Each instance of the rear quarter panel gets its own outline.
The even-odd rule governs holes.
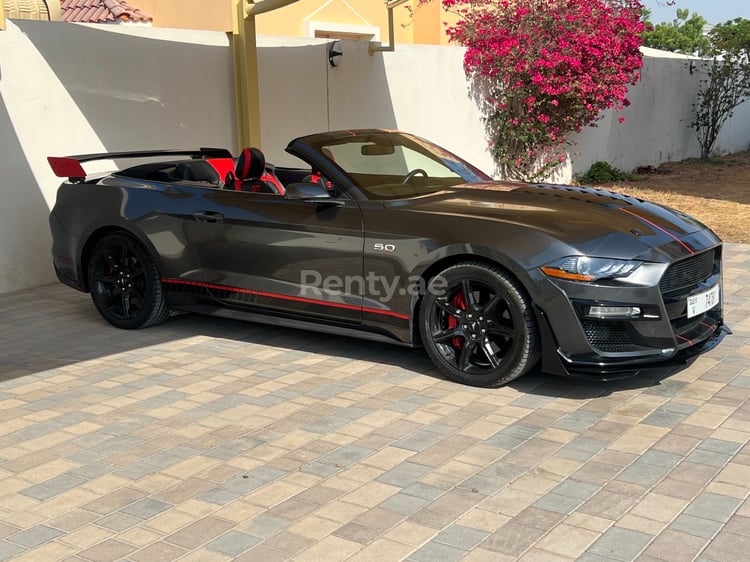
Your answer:
[[[155,258],[162,276],[182,277],[195,270],[195,262],[185,236],[184,220],[191,220],[196,198],[195,191],[209,191],[192,188],[183,189],[177,186],[155,182],[147,184],[109,176],[98,183],[64,184],[60,187],[50,221],[53,232],[53,259],[58,260],[59,252],[64,249],[70,252],[73,263],[70,267],[79,283],[86,284],[86,261],[93,246],[103,235],[114,230],[125,230],[142,242]]]

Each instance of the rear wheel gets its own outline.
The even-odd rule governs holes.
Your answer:
[[[427,293],[422,300],[420,311],[420,334],[427,353],[438,368],[452,380],[465,384],[484,387],[501,386],[521,376],[533,367],[538,358],[538,338],[535,318],[528,299],[512,277],[498,267],[478,262],[472,262],[451,266],[431,280]]]
[[[88,266],[88,280],[92,298],[95,306],[104,319],[118,328],[129,329],[144,328],[158,323],[167,318],[169,314],[158,268],[154,258],[138,240],[123,232],[106,235],[94,246]]]

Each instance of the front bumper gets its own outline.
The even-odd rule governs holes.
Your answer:
[[[661,368],[680,363],[715,346],[723,337],[723,323],[721,303],[699,314],[688,315],[688,298],[718,286],[722,299],[721,246],[717,245],[673,262],[644,264],[637,277],[626,283],[592,284],[550,279],[538,276],[537,284],[545,298],[535,299],[537,320],[543,345],[542,371],[558,375],[609,380],[631,376],[648,369]],[[592,319],[585,313],[590,305],[637,307],[643,312],[639,318]]]
[[[536,311],[537,323],[542,333],[543,348],[541,370],[554,375],[578,379],[595,380],[604,382],[629,378],[649,372],[662,373],[666,370],[682,366],[698,355],[709,351],[717,346],[730,331],[723,323],[719,322],[715,330],[699,341],[693,341],[693,345],[683,347],[675,352],[660,358],[644,357],[626,360],[597,363],[575,363],[567,361],[558,353],[558,349],[553,345],[554,339],[551,333],[548,322],[543,312],[538,309]]]

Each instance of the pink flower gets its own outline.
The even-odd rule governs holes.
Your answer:
[[[484,78],[492,93],[486,101],[488,123],[498,125],[492,139],[493,155],[501,166],[527,169],[557,165],[559,150],[571,133],[596,124],[603,110],[610,108],[621,109],[631,104],[627,99],[628,87],[638,82],[643,59],[639,50],[644,25],[640,20],[641,5],[635,0],[616,4],[603,0],[549,0],[532,4],[515,0],[441,0],[444,8],[458,17],[446,31],[450,40],[466,47],[464,66],[467,73]],[[436,0],[418,0],[420,5]],[[618,122],[624,122],[624,116],[618,116]]]

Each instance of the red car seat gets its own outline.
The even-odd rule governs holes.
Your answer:
[[[230,169],[225,172],[225,189],[232,189],[243,191],[279,194],[284,194],[284,189],[278,179],[266,170],[265,157],[259,148],[243,148],[238,159],[234,170]],[[223,161],[213,164],[218,168],[226,169],[226,159],[213,159]]]
[[[324,187],[329,191],[332,191],[334,187],[332,182],[322,174],[321,170],[313,170],[312,173],[304,178],[303,181],[306,182],[318,183]],[[322,153],[335,163],[335,157],[328,147],[322,147]]]
[[[211,158],[206,160],[216,171],[221,180],[226,180],[228,174],[231,172],[233,178],[235,166],[234,158]],[[231,185],[224,185],[225,189],[234,189],[234,179],[232,179]]]

